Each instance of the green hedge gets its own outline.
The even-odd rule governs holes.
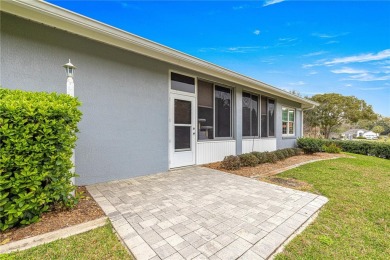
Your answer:
[[[278,161],[283,160],[287,158],[301,154],[301,149],[297,148],[287,148],[269,152],[257,152],[245,153],[238,156],[226,156],[221,163],[222,168],[229,170],[236,170],[241,168],[241,166],[246,167],[254,167],[259,164],[268,163],[275,163]]]
[[[373,156],[381,158],[390,159],[390,144],[382,143],[374,141],[363,141],[341,140],[315,139],[314,138],[300,138],[297,142],[299,148],[301,148],[305,153],[309,153],[322,152],[323,150],[322,146],[328,146],[328,147],[332,144],[336,145],[342,149],[342,151],[347,152],[359,154]]]
[[[80,102],[76,99],[64,94],[33,93],[16,90],[9,90],[0,88],[0,231],[14,226],[28,224],[38,221],[41,214],[55,204],[59,203],[66,207],[71,207],[76,203],[77,199],[69,194],[76,189],[69,180],[76,175],[71,173],[72,164],[71,162],[72,150],[75,146],[76,139],[77,125],[81,118],[81,113],[78,109]]]

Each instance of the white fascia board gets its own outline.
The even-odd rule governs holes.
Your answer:
[[[205,74],[226,80],[230,82],[263,91],[273,95],[291,100],[302,104],[302,108],[309,108],[318,105],[317,103],[294,95],[286,91],[274,87],[259,81],[224,68],[173,49],[132,34],[73,12],[49,3],[38,0],[29,1],[13,0],[9,0],[0,2],[0,10],[27,19],[79,35],[97,41],[114,46],[143,55]]]

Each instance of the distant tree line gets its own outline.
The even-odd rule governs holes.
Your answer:
[[[390,118],[381,116],[373,111],[372,106],[367,104],[364,100],[359,99],[354,96],[345,96],[335,93],[327,93],[323,94],[318,94],[311,97],[304,97],[320,104],[312,109],[304,110],[304,131],[306,136],[330,138],[332,134],[338,135],[341,133],[350,129],[357,128],[366,129],[382,135],[386,135],[390,134]],[[295,91],[290,91],[293,94],[301,96],[299,92]]]

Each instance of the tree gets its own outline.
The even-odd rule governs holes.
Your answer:
[[[384,117],[380,116],[380,118],[376,123],[374,126],[381,126],[383,127],[383,131],[381,133],[382,135],[386,135],[390,134],[390,117]]]
[[[307,111],[304,111],[303,122],[305,134],[306,135],[313,137],[317,137],[318,131],[319,123],[317,119],[318,115],[318,110],[311,110]]]
[[[371,129],[375,126],[376,120],[372,120],[363,119],[359,120],[353,127],[355,128],[366,129]]]
[[[302,97],[302,95],[299,91],[295,90],[289,90],[290,93],[297,96]]]
[[[378,117],[374,112],[371,105],[366,104],[365,100],[360,100],[353,96],[345,96],[335,93],[328,93],[326,94],[317,94],[310,98],[312,100],[320,104],[319,106],[305,112],[304,118],[310,118],[310,121],[319,126],[321,132],[325,138],[329,138],[330,134],[335,128],[343,123],[357,123],[360,119],[374,120]]]
[[[374,133],[381,134],[385,130],[383,126],[379,125],[377,125],[373,127],[372,130]]]

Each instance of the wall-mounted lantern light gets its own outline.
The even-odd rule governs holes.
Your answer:
[[[69,60],[70,61],[62,66],[65,68],[67,77],[72,77],[74,76],[74,72],[76,68],[71,62],[70,58]]]

